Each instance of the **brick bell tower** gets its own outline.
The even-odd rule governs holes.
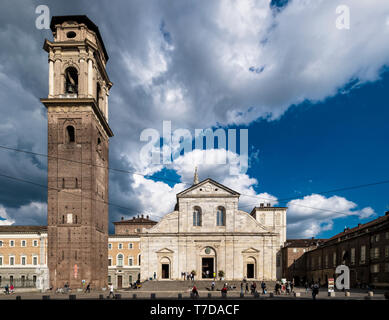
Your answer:
[[[98,289],[107,286],[108,270],[107,246],[108,240],[108,169],[109,139],[113,134],[108,124],[108,94],[112,85],[106,72],[108,56],[98,28],[87,16],[53,16],[50,27],[53,34],[54,42],[45,40],[43,49],[48,52],[49,70],[49,98],[40,100],[47,107],[48,125],[48,265],[50,273],[50,285],[55,289],[68,283],[71,288],[81,288],[90,282],[92,288]]]

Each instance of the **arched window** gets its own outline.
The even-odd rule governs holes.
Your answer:
[[[226,224],[226,217],[225,208],[223,207],[218,207],[217,212],[217,226],[225,226]]]
[[[201,208],[199,207],[194,207],[193,216],[193,226],[201,226],[202,222],[202,217]]]
[[[122,267],[123,265],[123,255],[121,254],[120,253],[117,257],[117,266]]]
[[[68,67],[65,71],[65,93],[70,94],[77,94],[78,92],[78,74],[77,70],[73,67]]]
[[[75,128],[72,126],[70,125],[66,127],[66,142],[69,143],[75,142]]]

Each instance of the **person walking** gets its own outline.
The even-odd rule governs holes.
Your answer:
[[[266,284],[263,280],[261,283],[262,293],[265,294],[266,294]]]
[[[8,295],[9,295],[9,288],[8,284],[6,284],[5,289],[5,294]]]
[[[214,291],[215,287],[215,281],[213,280],[211,284],[211,290]]]
[[[90,293],[90,283],[88,283],[86,289],[85,288],[85,293],[88,293],[86,292]]]
[[[248,282],[246,282],[245,293],[248,293],[249,291],[249,286]]]
[[[114,297],[114,288],[112,283],[110,283],[109,286],[109,294],[108,298],[112,297],[111,296],[111,294],[113,299]]]
[[[243,290],[244,285],[242,281],[240,285],[241,290],[240,291],[240,295],[243,295],[244,293],[244,288]]]
[[[15,285],[11,284],[10,289],[10,293],[13,294],[14,292],[14,286]]]
[[[305,293],[307,294],[308,293],[309,285],[307,281],[305,281]]]
[[[316,296],[319,292],[319,285],[316,283],[315,283],[312,288],[312,296],[313,300],[316,300]]]
[[[286,292],[289,296],[291,292],[291,287],[290,282],[289,280],[286,284]]]

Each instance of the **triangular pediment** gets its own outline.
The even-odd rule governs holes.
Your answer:
[[[204,180],[177,194],[177,198],[178,197],[205,196],[230,196],[239,197],[239,193],[209,178]]]
[[[160,253],[173,253],[175,252],[167,248],[162,248],[164,249],[161,249],[155,252]]]
[[[243,249],[242,253],[257,253],[260,251],[252,247],[249,248],[244,250]]]

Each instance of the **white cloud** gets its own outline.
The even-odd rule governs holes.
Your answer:
[[[0,226],[11,225],[15,223],[15,220],[11,219],[8,215],[6,210],[1,204],[0,207],[0,218],[3,218],[1,219],[0,220]]]
[[[360,210],[356,210],[357,204],[343,197],[337,196],[326,197],[318,194],[313,194],[300,199],[293,200],[287,203],[288,209],[287,214],[288,238],[301,238],[313,237],[323,231],[332,230],[335,219],[344,217],[357,216],[362,219],[375,215],[374,209],[367,207]]]
[[[193,182],[194,169],[197,165],[200,181],[209,177],[226,186],[242,194],[239,203],[242,210],[249,211],[260,203],[264,202],[268,202],[274,205],[278,203],[276,197],[265,192],[259,194],[253,189],[259,182],[254,178],[250,178],[247,174],[231,175],[230,172],[229,164],[217,164],[227,154],[230,159],[236,159],[237,155],[228,151],[217,149],[210,149],[208,150],[196,150],[186,153],[175,160],[171,165],[167,165],[166,168],[175,170],[177,174],[181,176],[182,183],[178,183],[171,187],[166,183],[161,181],[154,181],[138,175],[133,176],[134,181],[131,186],[136,196],[137,202],[142,208],[140,211],[150,214],[152,216],[160,217],[172,211],[176,202],[176,194],[191,186]],[[235,160],[231,165],[236,166],[238,165]],[[208,159],[207,163],[203,160]]]

